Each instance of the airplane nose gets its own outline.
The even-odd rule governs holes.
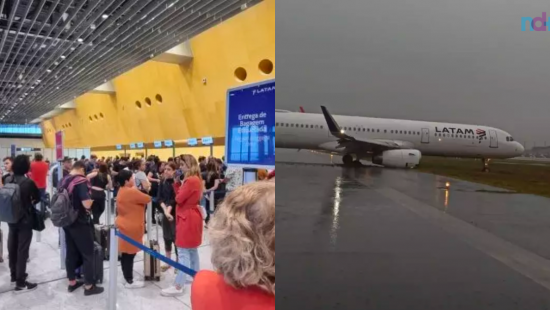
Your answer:
[[[517,143],[516,152],[517,150],[518,155],[522,155],[524,153],[525,149],[524,149],[523,145],[522,145],[519,143]]]

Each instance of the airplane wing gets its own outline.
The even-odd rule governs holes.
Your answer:
[[[403,143],[398,143],[401,141],[385,140],[379,139],[357,138],[353,136],[346,133],[337,123],[333,117],[324,106],[321,106],[322,111],[328,126],[330,132],[334,137],[338,138],[339,148],[356,149],[362,149],[370,151],[380,151],[392,149],[399,149],[404,147]]]

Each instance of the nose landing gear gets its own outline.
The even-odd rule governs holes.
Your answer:
[[[482,163],[483,167],[482,172],[489,172],[489,163],[490,159],[482,158]]]

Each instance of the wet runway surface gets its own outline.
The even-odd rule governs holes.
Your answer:
[[[282,309],[550,309],[550,241],[550,199],[535,196],[501,193],[495,188],[417,172],[413,170],[396,170],[371,167],[353,169],[323,165],[277,164],[277,256],[279,289],[278,304]],[[444,188],[446,182],[450,182],[450,190]]]

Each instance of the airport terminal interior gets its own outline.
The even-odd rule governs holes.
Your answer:
[[[7,0],[0,3],[0,159],[27,155],[32,161],[30,178],[36,177],[32,168],[38,152],[49,167],[45,192],[54,198],[58,164],[84,162],[87,173],[101,173],[102,165],[112,168],[125,160],[113,181],[117,182],[126,166],[138,162],[134,175],[141,169],[139,165],[146,162],[147,172],[153,165],[158,173],[175,163],[175,175],[183,180],[193,169],[193,161],[200,161],[201,172],[208,178],[212,175],[219,176],[209,196],[200,197],[200,215],[208,220],[206,208],[217,208],[221,200],[216,197],[232,193],[227,182],[235,181],[233,191],[256,181],[273,179],[274,161],[275,0],[197,1],[171,0],[97,0]],[[53,224],[53,218],[45,220],[45,229],[33,234],[26,271],[29,279],[10,278],[8,234],[11,230],[5,222],[1,222],[0,310],[46,309],[192,309],[190,279],[181,288],[173,283],[180,281],[173,268],[157,271],[159,259],[145,262],[144,251],[138,252],[133,264],[133,290],[121,264],[128,264],[123,255],[116,261],[116,284],[112,285],[113,261],[103,260],[103,282],[88,289],[88,282],[72,294],[67,291],[67,272],[63,257],[71,250],[62,244],[67,236]],[[199,270],[214,270],[208,226],[201,220],[202,240],[195,240],[197,252],[188,250],[189,268],[200,266]],[[149,217],[147,231],[138,242],[149,245],[149,237],[158,242],[157,252],[165,256],[166,238],[164,223],[153,224]],[[107,210],[99,218],[99,224],[112,224],[119,207],[113,191],[103,197]],[[275,308],[274,293],[258,292],[271,310]],[[104,287],[104,293],[86,297],[82,295],[99,287]],[[49,217],[54,215],[40,203],[35,207]],[[4,160],[1,166],[3,175],[9,174]],[[238,172],[229,178],[226,169]],[[177,291],[164,295],[167,288]],[[37,284],[36,288],[29,286],[26,281]],[[155,275],[149,280],[146,271]],[[251,133],[250,126],[260,129]]]

